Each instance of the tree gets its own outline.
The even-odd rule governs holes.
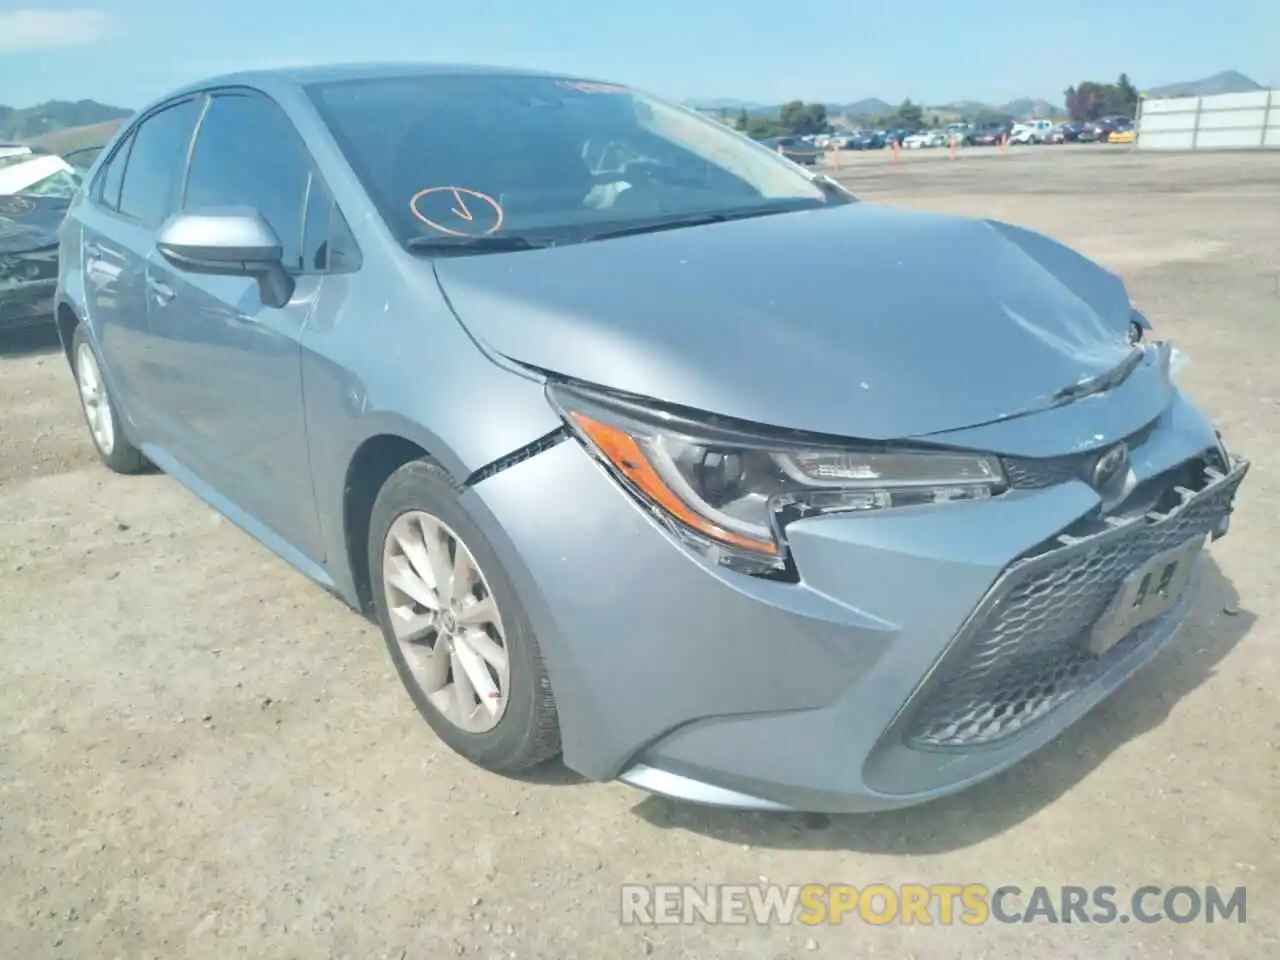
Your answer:
[[[1011,115],[991,108],[982,108],[968,118],[972,123],[981,124],[1012,123],[1014,119]]]
[[[894,114],[887,118],[888,125],[893,128],[913,129],[922,127],[924,123],[924,116],[923,109],[918,105],[912,102],[910,98],[905,98]]]
[[[799,136],[827,133],[830,129],[825,105],[818,103],[807,104],[798,100],[785,104],[780,111],[779,122],[791,134]]]
[[[740,109],[736,125],[738,130],[745,131],[748,129],[750,122],[750,118],[744,105]]]
[[[1115,84],[1084,81],[1063,91],[1069,116],[1074,122],[1087,122],[1109,115],[1135,116],[1140,95],[1127,74],[1122,73]]]
[[[1122,112],[1129,116],[1136,116],[1140,94],[1126,73],[1121,73],[1116,86],[1119,98],[1124,105]]]
[[[788,134],[790,130],[774,119],[769,117],[756,116],[749,118],[747,125],[743,130],[746,134],[754,139],[761,140]]]

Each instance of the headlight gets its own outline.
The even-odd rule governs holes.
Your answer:
[[[714,417],[696,419],[650,408],[634,402],[552,384],[547,395],[576,436],[632,494],[687,543],[718,562],[748,573],[769,574],[787,570],[784,530],[790,521],[807,516],[985,499],[1003,492],[1007,485],[997,458],[964,452],[897,449],[890,445],[853,445],[824,440],[794,442]]]

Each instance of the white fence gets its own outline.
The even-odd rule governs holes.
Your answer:
[[[1138,147],[1144,149],[1177,150],[1213,149],[1280,148],[1280,89],[1253,92],[1164,99],[1147,99],[1140,102]]]

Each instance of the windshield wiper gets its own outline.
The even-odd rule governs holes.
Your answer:
[[[598,240],[644,234],[661,231],[794,212],[807,207],[769,205],[767,206],[721,212],[706,212],[648,221],[590,235],[584,239],[588,242]],[[820,203],[816,208],[822,208]]]
[[[676,217],[640,223],[590,235],[586,239],[590,241],[615,238],[729,221],[735,217],[722,213],[705,213],[681,217]],[[743,214],[747,216],[756,214]]]
[[[443,234],[438,236],[422,235],[411,237],[406,242],[407,249],[417,252],[462,253],[481,253],[532,250],[553,246],[554,241],[513,234],[496,234],[461,236]]]

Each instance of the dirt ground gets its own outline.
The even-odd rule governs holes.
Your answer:
[[[1150,156],[1120,148],[969,152],[953,163],[944,152],[848,157],[839,174],[868,200],[1002,218],[1061,237],[1120,272],[1160,333],[1176,339],[1191,361],[1182,376],[1236,448],[1254,460],[1229,537],[1218,543],[1193,620],[1176,645],[1069,734],[1019,768],[960,796],[915,810],[845,819],[754,815],[677,806],[617,784],[587,784],[555,768],[528,782],[502,779],[470,767],[439,745],[396,682],[376,630],[161,476],[118,478],[95,463],[63,358],[37,338],[0,347],[0,954],[7,958],[540,958],[602,960],[631,957],[775,960],[808,957],[1255,957],[1280,955],[1280,554],[1280,216],[1280,156]],[[624,926],[618,921],[621,883],[759,882],[773,882],[1109,885],[1247,885],[1248,921],[1109,925],[868,926],[855,919],[839,927]]]

